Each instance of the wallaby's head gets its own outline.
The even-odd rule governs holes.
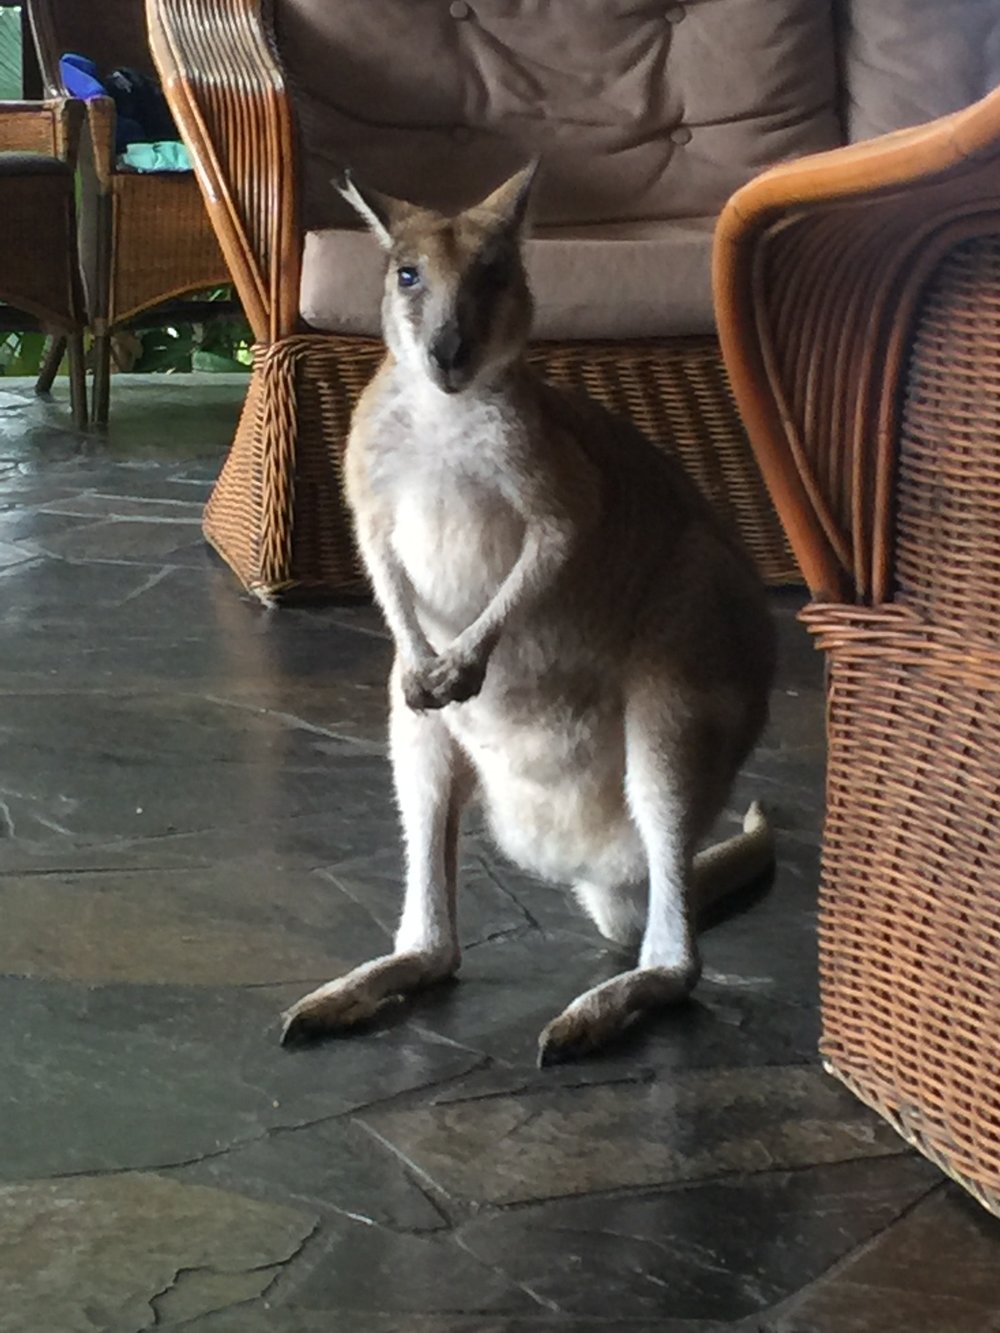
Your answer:
[[[426,377],[443,392],[452,394],[489,380],[520,356],[530,332],[532,307],[521,254],[530,191],[536,168],[534,163],[504,183],[480,203],[455,217],[447,217],[360,186],[348,174],[337,188],[365,220],[389,257],[382,311],[385,341],[399,363]]]

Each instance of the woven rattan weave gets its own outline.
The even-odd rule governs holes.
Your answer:
[[[896,596],[894,605],[870,612],[813,607],[807,618],[829,654],[831,752],[822,913],[823,1052],[833,1068],[892,1120],[903,1134],[1000,1213],[1000,531],[1000,236],[959,243],[938,266],[921,301],[906,372],[897,484]]]
[[[362,593],[365,589],[342,496],[341,459],[353,405],[384,354],[378,340],[310,336],[289,337],[257,351],[253,380],[234,445],[206,511],[205,533],[250,588],[264,596]],[[676,450],[707,497],[742,536],[764,573],[773,581],[794,581],[797,571],[746,440],[713,338],[695,338],[632,344],[536,344],[529,358],[554,383],[583,390],[639,425],[656,443]]]
[[[822,1052],[828,1068],[986,1206],[1000,1215],[1000,91],[973,108],[918,132],[760,178],[723,218],[716,291],[727,294],[721,322],[728,361],[761,459],[817,599],[803,617],[827,656],[829,769],[820,908]],[[755,282],[785,268],[783,291]],[[785,301],[792,290],[810,293],[808,303]]]

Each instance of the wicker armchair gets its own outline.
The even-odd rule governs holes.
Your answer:
[[[115,105],[109,97],[86,102],[88,130],[81,147],[81,253],[89,321],[94,337],[93,419],[101,425],[108,420],[112,333],[174,298],[230,282],[228,272],[192,174],[138,174],[117,170],[115,150]],[[30,21],[46,96],[64,95],[59,68],[60,56],[73,51],[92,57],[105,74],[115,67],[128,66],[153,75],[142,0],[27,0]],[[190,308],[188,317],[208,313]]]
[[[828,658],[829,770],[821,897],[822,1052],[830,1070],[993,1211],[1000,1213],[1000,197],[1000,95],[1000,89],[970,108],[917,129],[773,169],[737,193],[723,214],[715,243],[715,286],[723,351],[754,448],[815,600],[803,616]]]
[[[298,0],[148,0],[151,45],[169,102],[195,160],[208,207],[257,342],[253,376],[237,437],[206,512],[205,533],[249,588],[263,596],[361,591],[364,587],[341,497],[340,455],[355,400],[383,354],[376,326],[349,328],[311,318],[299,297],[316,226],[315,198],[345,159],[311,151],[322,115],[337,121],[340,90],[348,84],[354,125],[364,125],[364,107],[379,106],[377,133],[419,125],[427,156],[402,145],[391,156],[409,179],[397,192],[420,198],[424,166],[433,157],[439,185],[483,192],[501,176],[474,153],[483,127],[455,119],[455,108],[416,115],[385,103],[417,86],[406,70],[414,39],[442,39],[435,53],[417,49],[419,97],[436,95],[433,60],[455,50],[446,26],[464,23],[463,39],[473,40],[487,18],[517,40],[534,41],[538,31],[551,33],[552,16],[572,29],[580,17],[576,3],[555,6],[540,26],[532,5],[517,4],[513,18],[462,4],[368,0],[343,7]],[[708,265],[712,217],[701,217],[707,316],[702,324],[664,336],[546,336],[533,345],[532,358],[552,380],[579,387],[633,418],[653,439],[677,449],[707,494],[740,531],[767,578],[778,583],[800,577],[752,457],[724,372],[712,323]],[[728,159],[717,138],[707,145],[711,212],[765,161],[841,138],[833,106],[834,58],[822,80],[829,99],[804,130],[792,110],[761,120],[783,137],[780,147],[748,146],[746,107],[755,91],[744,87],[727,127],[739,143]],[[636,197],[662,183],[666,160],[684,179],[684,153],[693,132],[677,123],[646,151],[629,120],[621,134],[644,161],[631,186]],[[568,169],[572,125],[587,126],[588,116],[580,105],[566,117],[566,142],[554,134],[544,180],[594,198],[593,174],[581,149]],[[789,28],[803,62],[802,101],[813,116],[818,96],[806,44],[828,21],[810,17],[811,1],[781,0],[799,16]],[[339,270],[348,303],[372,279],[367,250],[345,246],[327,266]],[[343,55],[344,36],[382,43],[384,59],[335,73],[318,51]],[[349,150],[352,165],[374,185],[394,188],[383,147],[360,142]],[[507,168],[519,166],[552,126],[542,117],[516,118],[523,136],[506,138]],[[635,24],[636,7],[616,2],[611,15],[589,5],[587,20],[618,32]],[[780,74],[778,97],[798,96],[796,79],[776,66],[771,35],[759,45],[768,73]],[[313,59],[320,87],[333,90],[320,110],[300,75],[302,58]],[[657,42],[685,19],[684,4],[654,15]],[[626,192],[606,187],[600,206],[618,208]],[[589,263],[608,272],[615,259],[596,249]],[[642,292],[647,304],[655,303],[662,276]],[[603,53],[587,49],[599,81]],[[693,95],[713,99],[716,91],[702,81]],[[761,20],[782,29],[773,5]],[[344,228],[332,199],[327,219]],[[706,141],[720,129],[706,120]],[[485,51],[496,33],[481,37]]]
[[[73,420],[79,428],[88,424],[82,338],[83,307],[77,258],[73,179],[83,110],[79,103],[55,100],[42,103],[0,103],[0,215],[5,220],[0,262],[0,328],[17,329],[36,326],[52,334],[59,345],[59,354],[49,354],[37,386],[40,393],[50,390],[64,349],[68,344]]]

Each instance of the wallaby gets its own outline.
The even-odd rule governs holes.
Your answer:
[[[383,1001],[452,976],[461,963],[456,918],[457,844],[462,807],[476,794],[500,849],[527,873],[569,885],[604,937],[639,951],[637,965],[575,999],[540,1035],[542,1065],[598,1048],[636,1018],[688,995],[700,975],[694,918],[704,899],[751,881],[773,858],[770,829],[755,805],[737,837],[695,858],[766,718],[774,654],[773,629],[762,587],[749,561],[674,460],[599,406],[548,386],[524,362],[533,309],[520,250],[535,168],[527,168],[469,210],[452,219],[344,181],[340,191],[366,221],[389,256],[382,315],[388,355],[357,406],[345,456],[346,487],[362,555],[397,648],[390,684],[390,751],[406,851],[405,897],[393,951],[310,993],[285,1014],[284,1041],[346,1029],[373,1015]]]

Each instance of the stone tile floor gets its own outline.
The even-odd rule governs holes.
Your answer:
[[[606,1057],[551,1071],[534,1068],[536,1033],[569,997],[616,966],[562,892],[530,883],[501,863],[473,825],[464,843],[463,980],[392,1011],[369,1033],[291,1053],[277,1046],[278,1010],[306,988],[385,948],[397,905],[398,846],[383,739],[388,643],[371,608],[266,611],[244,595],[200,541],[199,512],[235,421],[241,381],[119,379],[110,436],[83,438],[68,430],[63,406],[37,403],[24,383],[0,381],[0,1023],[0,1331],[13,1333],[181,1329],[220,1333],[453,1333],[575,1329],[675,1333],[983,1333],[1000,1329],[1000,1228],[819,1070],[816,1057],[815,908],[823,769],[821,666],[795,620],[796,595],[775,596],[784,651],[771,728],[735,792],[730,823],[752,793],[767,799],[780,832],[780,864],[771,890],[704,934],[706,973],[695,1000]]]

